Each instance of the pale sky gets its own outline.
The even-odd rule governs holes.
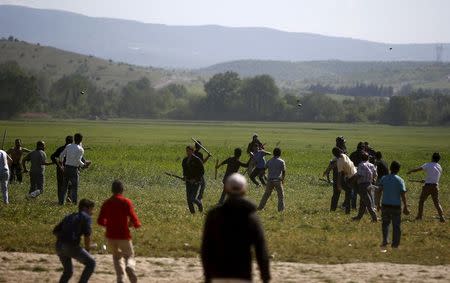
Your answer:
[[[224,0],[220,1],[216,0],[0,0],[0,4],[22,5],[39,8],[71,11],[89,16],[128,19],[149,23],[158,23],[172,25],[199,25],[212,24],[235,27],[268,27],[286,31],[315,33],[334,36],[341,36],[390,43],[423,43],[450,42],[450,0]]]

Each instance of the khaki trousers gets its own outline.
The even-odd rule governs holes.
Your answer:
[[[126,240],[108,239],[109,245],[109,249],[113,256],[113,261],[118,283],[124,282],[124,275],[126,271],[129,280],[132,283],[137,282],[137,277],[135,271],[135,263],[133,246],[131,240]],[[122,258],[124,258],[125,264],[125,272],[122,263]]]
[[[267,201],[275,188],[276,192],[277,190],[278,202],[278,210],[279,212],[283,211],[285,207],[284,200],[284,194],[282,182],[278,180],[269,180],[267,183],[265,192],[262,198],[258,207],[258,210],[262,210],[265,206]]]

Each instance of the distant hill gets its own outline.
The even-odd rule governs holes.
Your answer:
[[[219,72],[232,71],[239,73],[241,76],[246,77],[264,74],[268,74],[275,78],[282,86],[299,86],[316,83],[339,85],[346,85],[358,82],[373,83],[386,85],[399,86],[408,83],[418,87],[423,86],[429,88],[450,88],[450,63],[437,64],[433,62],[354,62],[332,61],[291,62],[275,61],[248,60],[237,61],[222,63],[198,70],[201,75],[206,76],[212,75]]]
[[[332,37],[305,33],[293,33],[264,28],[233,28],[217,26],[171,26],[156,24],[146,24],[134,21],[100,18],[94,18],[72,13],[52,10],[41,10],[16,6],[2,5],[0,9],[0,37],[14,36],[26,41],[50,46],[83,54],[145,66],[188,68],[199,68],[223,62],[248,59],[287,61],[335,60],[350,61],[433,61],[435,57],[435,44],[387,44],[347,38]],[[444,60],[450,61],[450,54],[444,54]],[[444,50],[450,50],[450,44],[444,44]]]
[[[118,63],[111,61],[101,59],[91,56],[82,55],[50,47],[17,41],[0,40],[0,63],[12,60],[18,62],[20,66],[26,70],[31,71],[37,74],[41,72],[54,81],[65,75],[69,75],[74,73],[78,73],[91,79],[99,88],[110,89],[121,87],[130,81],[137,80],[143,77],[148,78],[154,87],[161,87],[172,82],[188,82],[192,80],[192,76],[188,73],[170,71],[162,69],[149,67],[146,68],[123,63]]]

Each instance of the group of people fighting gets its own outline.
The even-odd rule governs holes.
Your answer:
[[[333,157],[323,175],[330,181],[329,175],[332,171],[333,194],[331,200],[330,211],[336,211],[341,191],[345,191],[345,198],[342,206],[346,214],[350,214],[351,208],[356,209],[356,198],[360,197],[358,213],[352,220],[359,221],[367,211],[370,215],[373,222],[378,222],[377,211],[381,210],[382,230],[383,237],[381,246],[385,248],[388,244],[388,237],[389,227],[392,222],[393,236],[391,246],[396,249],[400,244],[402,203],[403,203],[403,212],[406,216],[410,213],[407,202],[405,181],[398,174],[402,165],[397,161],[392,161],[388,170],[387,163],[383,160],[381,152],[373,150],[367,142],[359,142],[356,150],[348,156],[344,136],[336,137],[336,145],[332,150]],[[442,168],[439,163],[441,156],[436,152],[432,154],[431,161],[407,172],[409,174],[425,170],[426,175],[419,201],[419,206],[416,220],[422,220],[424,203],[430,194],[441,222],[445,222],[442,206],[439,201],[439,180],[442,173]]]
[[[83,137],[79,132],[72,136],[67,136],[65,140],[65,144],[57,149],[51,156],[51,162],[47,162],[46,147],[45,142],[41,140],[37,141],[35,150],[32,151],[22,146],[21,139],[15,139],[15,146],[6,151],[0,150],[0,167],[2,170],[0,178],[0,182],[2,190],[3,200],[4,204],[9,204],[9,197],[8,188],[10,184],[16,181],[22,183],[24,173],[29,173],[30,181],[29,191],[27,197],[35,198],[44,192],[45,182],[45,167],[49,165],[56,165],[58,204],[62,205],[67,201],[77,204],[80,170],[90,166],[91,162],[84,159],[84,150],[82,144]],[[30,169],[27,168],[27,163],[30,163]]]
[[[215,165],[216,169],[227,164],[223,181],[224,187],[217,206],[209,211],[205,221],[201,249],[201,257],[206,282],[252,282],[251,248],[255,248],[255,254],[263,282],[270,282],[269,258],[262,226],[256,211],[263,209],[273,190],[278,192],[278,211],[284,211],[284,193],[283,184],[286,173],[286,164],[281,158],[281,150],[277,146],[273,151],[273,157],[266,162],[265,156],[272,154],[264,150],[264,146],[255,134],[247,149],[250,159],[245,163],[240,161],[242,151],[239,147],[234,150],[234,155]],[[333,195],[331,199],[331,212],[337,209],[341,190],[345,192],[343,207],[348,215],[352,208],[356,209],[356,195],[361,196],[357,216],[352,218],[359,221],[367,211],[375,223],[378,219],[376,211],[381,209],[382,229],[382,247],[387,247],[389,227],[392,222],[393,230],[392,247],[397,248],[400,243],[402,202],[404,214],[409,214],[404,180],[398,176],[401,167],[398,161],[392,161],[389,170],[380,152],[376,152],[366,143],[359,143],[356,151],[348,156],[344,137],[338,137],[332,152],[334,156],[324,174],[329,180],[329,173],[333,173]],[[31,152],[21,146],[20,140],[16,141],[15,152],[0,151],[0,168],[6,168],[9,160],[10,168],[2,170],[1,179],[4,203],[8,203],[7,188],[5,199],[4,184],[11,178],[21,181],[21,172],[27,172],[26,162],[31,162],[30,183],[30,193],[43,191],[43,171],[46,165],[57,164],[58,194],[58,203],[64,204],[66,191],[70,191],[69,199],[77,204],[77,188],[80,168],[89,166],[90,162],[83,160],[82,135],[76,134],[73,140],[67,136],[66,145],[59,148],[52,156],[52,162],[46,163],[45,143],[39,140],[36,150]],[[133,247],[129,227],[139,228],[141,224],[135,212],[131,201],[123,196],[124,186],[121,181],[117,180],[112,183],[112,196],[103,203],[97,221],[99,225],[106,227],[106,236],[113,260],[118,282],[123,282],[126,273],[131,282],[137,282]],[[83,198],[78,204],[78,212],[67,215],[53,230],[57,238],[56,250],[63,267],[63,273],[59,282],[68,282],[73,273],[72,258],[86,265],[79,281],[87,283],[95,268],[95,259],[89,254],[94,202]],[[200,142],[186,148],[186,157],[182,160],[183,176],[186,186],[186,194],[189,211],[195,213],[195,204],[203,212],[202,199],[205,187],[204,164],[209,159],[210,155],[204,158],[201,152]],[[424,201],[431,195],[441,221],[446,222],[439,201],[439,179],[442,173],[439,153],[433,153],[431,162],[409,171],[408,174],[424,170],[426,175],[419,203],[419,209],[416,219],[422,219]],[[258,187],[261,184],[267,186],[258,207],[244,197],[247,191],[247,179],[238,172],[241,166],[246,168],[251,181]],[[28,154],[23,158],[20,169],[16,165],[21,156],[20,151]],[[84,235],[84,249],[79,243]],[[121,258],[125,258],[125,268],[121,262]]]
[[[243,151],[239,148],[234,149],[234,155],[221,162],[216,164],[216,170],[222,166],[227,165],[222,182],[225,185],[227,178],[233,174],[238,172],[241,167],[246,168],[249,176],[251,180],[257,187],[261,186],[256,179],[257,176],[264,187],[265,185],[265,191],[257,209],[261,211],[275,188],[278,196],[278,211],[282,211],[285,209],[283,184],[286,174],[286,166],[285,161],[281,158],[282,150],[277,147],[273,150],[273,156],[270,160],[266,161],[265,156],[272,154],[264,150],[264,146],[258,139],[258,135],[254,134],[247,148],[247,152],[251,158],[244,164],[240,159]],[[182,162],[183,175],[182,179],[185,181],[187,202],[190,212],[195,214],[195,208],[194,203],[198,208],[199,212],[203,212],[203,205],[202,200],[206,184],[204,176],[205,171],[204,164],[209,159],[210,155],[205,158],[201,152],[201,142],[197,141],[194,146],[186,146],[186,156]],[[221,205],[224,203],[226,196],[225,186],[217,204]]]

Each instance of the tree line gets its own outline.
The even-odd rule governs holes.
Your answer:
[[[183,84],[171,84],[159,89],[154,88],[149,80],[145,78],[130,82],[124,86],[108,90],[98,89],[94,82],[79,72],[65,76],[53,82],[49,82],[43,74],[31,74],[21,69],[17,62],[8,62],[0,65],[0,120],[13,118],[24,112],[45,112],[54,117],[67,118],[151,118],[203,120],[293,121],[318,122],[360,122],[385,123],[394,125],[425,124],[435,125],[450,124],[450,92],[443,90],[403,89],[408,94],[392,96],[357,96],[352,98],[338,99],[319,92],[301,94],[297,91],[279,88],[272,77],[268,75],[259,75],[252,77],[241,78],[237,73],[231,72],[218,73],[203,84],[206,95],[197,95],[190,92]]]
[[[389,97],[393,95],[394,91],[392,86],[388,86],[378,85],[373,83],[369,84],[363,83],[357,83],[352,86],[344,86],[336,87],[329,85],[323,85],[319,83],[309,85],[308,90],[315,93],[332,94],[336,94],[352,96],[366,96],[385,97]]]

